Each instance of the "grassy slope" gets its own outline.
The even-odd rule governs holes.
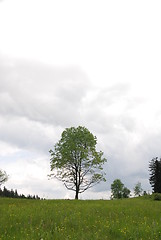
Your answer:
[[[70,239],[75,240],[91,240],[95,239],[102,240],[111,239],[115,240],[120,239],[161,239],[161,202],[158,201],[146,200],[142,198],[130,199],[111,201],[102,201],[104,200],[91,201],[47,200],[43,201],[16,199],[10,199],[0,198],[0,240],[16,239],[27,240],[27,239],[34,240],[50,240],[55,239],[66,240]]]

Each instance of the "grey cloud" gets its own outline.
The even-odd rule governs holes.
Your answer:
[[[0,62],[0,131],[1,133],[0,140],[12,144],[21,148],[34,149],[45,151],[47,151],[60,131],[69,126],[77,124],[80,118],[80,110],[83,98],[87,93],[89,85],[87,77],[79,68],[73,67],[55,68],[39,63],[11,60],[13,59],[1,59]]]
[[[152,130],[149,132],[147,131],[144,135],[144,136],[140,142],[140,147],[137,149],[135,150],[139,151],[141,157],[143,161],[144,158],[147,163],[148,166],[149,161],[153,158],[159,156],[157,157],[161,157],[161,152],[160,148],[161,144],[161,130],[156,131],[157,129],[154,130]]]
[[[0,104],[0,113],[7,115],[14,115],[22,117],[26,117],[32,120],[36,121],[40,121],[52,124],[61,125],[65,126],[66,124],[70,122],[72,118],[79,119],[79,106],[81,102],[83,97],[86,93],[88,85],[88,80],[84,73],[78,68],[73,67],[59,68],[54,68],[43,65],[43,64],[14,61],[3,63],[1,60],[0,75],[0,102],[4,104]]]
[[[88,101],[86,111],[84,116],[86,120],[93,129],[97,132],[101,134],[110,135],[108,134],[114,135],[119,133],[124,134],[124,132],[128,132],[130,134],[137,131],[138,126],[138,122],[136,118],[138,118],[137,114],[136,114],[138,107],[142,106],[143,107],[146,102],[144,98],[138,97],[130,94],[132,89],[129,83],[120,83],[107,88],[98,90],[93,95]]]
[[[142,157],[146,153],[140,149],[142,145],[141,141],[145,142],[144,136],[144,132],[140,131],[140,124],[136,118],[135,111],[139,104],[143,104],[146,103],[142,100],[130,95],[131,88],[130,88],[129,84],[119,84],[112,87],[102,90],[98,90],[88,102],[88,107],[86,111],[94,106],[94,109],[85,114],[86,121],[91,130],[96,133],[98,140],[98,149],[100,148],[105,154],[105,156],[108,160],[107,164],[103,167],[106,173],[108,190],[110,190],[110,185],[115,178],[121,178],[127,187],[132,189],[135,183],[140,180],[144,181],[144,186],[146,190],[149,189],[148,176],[148,167],[146,159]],[[101,191],[104,186],[102,184],[95,187],[94,191]],[[131,178],[131,175],[136,177]]]
[[[50,135],[48,135],[48,130],[47,126],[43,126],[42,124],[32,121],[27,120],[26,118],[22,118],[12,117],[13,118],[6,117],[2,118],[1,116],[0,121],[0,131],[1,135],[0,138],[1,140],[21,149],[27,149],[47,152],[48,151],[50,146],[51,146]],[[53,135],[53,139],[54,141],[54,137]]]
[[[126,107],[128,93],[130,88],[128,84],[122,83],[124,84],[119,84],[108,88],[102,89],[97,91],[93,97],[89,100],[88,107],[89,108],[94,105],[95,111],[90,111],[86,116],[88,121],[92,121],[97,123],[95,124],[101,127],[102,125],[103,129],[105,125],[107,130],[108,128],[108,124],[110,124],[109,131],[111,131],[111,125],[116,123],[117,120],[118,122],[118,117],[119,113],[113,111],[117,111],[121,109],[118,108],[118,104],[122,103],[123,105],[122,113]]]
[[[130,89],[130,85],[127,83],[119,83],[112,86],[108,87],[105,88],[105,89],[98,91],[95,97],[95,104],[97,101],[98,98],[99,100],[99,104],[107,108],[113,104],[117,103],[118,101],[122,101],[127,98],[127,95]]]

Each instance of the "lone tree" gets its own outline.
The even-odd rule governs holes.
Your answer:
[[[136,196],[140,196],[143,191],[142,186],[141,188],[141,183],[139,182],[135,185],[134,190],[134,195]]]
[[[5,171],[0,170],[0,186],[5,182],[8,180],[8,176]]]
[[[152,187],[153,192],[156,193],[161,193],[161,157],[159,160],[158,157],[157,157],[155,158],[154,158],[150,161],[149,166],[150,176],[149,181]]]
[[[63,132],[59,141],[55,144],[54,149],[49,151],[51,155],[51,163],[50,161],[51,170],[53,173],[48,176],[52,177],[56,177],[57,179],[62,181],[67,189],[75,191],[75,199],[78,199],[78,194],[83,192],[92,187],[98,183],[102,181],[106,181],[104,175],[106,174],[101,170],[103,170],[102,166],[107,160],[103,156],[103,151],[96,151],[97,138],[85,127],[80,126],[76,128],[74,127],[66,128]]]
[[[111,194],[112,192],[111,197],[114,199],[128,198],[130,194],[130,190],[126,187],[124,185],[121,181],[120,179],[115,179],[111,185]]]

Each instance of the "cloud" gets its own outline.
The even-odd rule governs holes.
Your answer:
[[[5,102],[0,108],[0,114],[14,115],[22,117],[26,117],[31,120],[50,123],[60,125],[66,125],[66,121],[70,121],[72,114],[75,118],[79,118],[79,114],[78,107],[82,99],[86,93],[88,85],[88,80],[84,73],[78,68],[74,67],[54,68],[46,66],[42,64],[19,61],[7,63],[2,63],[2,60],[0,69],[1,71],[0,79],[1,78],[0,86],[1,96],[1,102]]]
[[[0,122],[1,140],[22,148],[39,149],[45,149],[49,146],[51,134],[54,139],[55,132],[56,132],[79,121],[81,113],[80,112],[82,101],[87,92],[89,85],[87,77],[79,68],[75,67],[54,68],[51,66],[46,66],[45,64],[16,60],[1,59],[0,64]]]

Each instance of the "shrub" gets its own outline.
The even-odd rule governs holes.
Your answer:
[[[161,201],[161,193],[154,193],[153,195],[153,199],[159,201]]]

